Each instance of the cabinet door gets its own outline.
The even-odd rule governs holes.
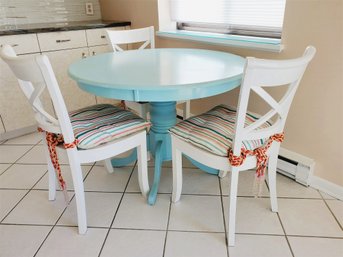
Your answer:
[[[22,91],[19,86],[17,80],[7,64],[0,59],[0,114],[4,127],[3,129],[7,132],[22,128],[31,126],[36,124],[34,117],[34,113],[27,99]],[[41,100],[47,111],[53,114],[53,110],[51,102],[46,91]],[[33,56],[37,54],[29,54]]]
[[[40,50],[36,34],[23,34],[21,35],[14,35],[0,36],[0,45],[2,46],[7,44],[12,46],[17,54],[25,54],[38,53],[41,51]]]
[[[68,110],[69,111],[75,110],[84,107],[91,105],[96,104],[95,96],[88,93],[80,89],[75,81],[70,78],[68,74],[68,68],[71,63],[84,57],[88,56],[88,48],[78,48],[76,49],[67,50],[59,51],[54,51],[45,53],[49,58],[51,63],[57,79]]]
[[[103,45],[105,46],[101,46],[89,47],[89,56],[93,56],[99,54],[108,52],[112,52],[111,46],[109,45]],[[120,103],[120,100],[111,99],[107,98],[99,97],[97,95],[96,100],[98,104],[102,104],[106,103],[113,104],[115,105]]]

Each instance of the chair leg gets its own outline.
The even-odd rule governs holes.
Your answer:
[[[45,134],[46,133],[42,133],[42,137],[43,139],[42,141],[44,145],[45,150],[44,150],[47,162],[48,174],[48,182],[49,194],[48,198],[51,202],[52,201],[56,199],[56,175],[55,170],[52,163],[47,145]]]
[[[184,103],[183,104],[183,120],[187,119],[191,116],[190,113],[190,102],[189,100]]]
[[[172,161],[173,181],[173,185],[172,198],[172,202],[176,202],[180,200],[182,189],[182,154],[172,143]]]
[[[147,153],[146,148],[147,150],[145,135],[144,136],[141,143],[138,147],[137,145],[138,172],[138,179],[139,185],[142,195],[146,198],[149,191],[148,171],[147,164]]]
[[[105,167],[108,172],[108,173],[112,174],[114,171],[113,164],[112,166],[111,158],[104,160],[104,165]]]
[[[75,192],[76,202],[77,212],[78,228],[79,234],[85,234],[87,231],[87,222],[86,211],[85,200],[84,187],[82,173],[81,165],[79,161],[78,161],[76,149],[67,149],[73,181],[73,183]]]
[[[52,201],[56,199],[56,184],[57,180],[56,179],[56,175],[55,170],[52,163],[51,162],[50,158],[47,160],[48,164],[48,168],[49,192],[49,200]]]
[[[230,246],[234,246],[235,244],[235,234],[236,216],[237,196],[238,183],[239,175],[239,169],[233,167],[231,173],[231,183],[229,201],[229,216],[228,241],[228,245]]]
[[[272,212],[278,212],[277,196],[276,187],[276,173],[278,154],[278,149],[275,149],[280,147],[275,147],[274,150],[273,148],[269,157],[268,166],[268,184],[270,193],[271,207]]]

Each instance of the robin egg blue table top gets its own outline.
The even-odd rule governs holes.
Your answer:
[[[150,114],[152,126],[148,136],[149,149],[155,160],[154,181],[150,191],[148,200],[149,204],[155,204],[160,177],[162,162],[171,160],[171,144],[168,129],[176,124],[176,101],[197,99],[215,95],[232,90],[240,85],[245,63],[245,59],[239,56],[224,52],[196,49],[184,49],[180,48],[174,49],[162,48],[160,49],[132,50],[120,52],[105,53],[79,60],[70,65],[69,74],[78,84],[80,88],[94,95],[110,98],[132,101],[145,101],[150,102]]]

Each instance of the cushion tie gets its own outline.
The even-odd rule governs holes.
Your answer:
[[[66,203],[70,202],[69,201],[66,186],[66,184],[63,178],[60,166],[56,149],[56,146],[63,142],[64,149],[68,149],[72,148],[77,147],[78,141],[77,139],[70,143],[64,143],[64,140],[62,135],[61,134],[57,134],[50,132],[45,131],[39,127],[38,126],[38,131],[41,132],[45,132],[46,134],[46,140],[49,152],[50,158],[56,173],[61,190],[63,191]]]
[[[118,107],[123,109],[126,110],[127,110],[127,106],[126,105],[125,100],[121,100],[121,101],[118,105]]]
[[[265,171],[267,166],[268,158],[267,152],[274,140],[275,141],[281,143],[284,139],[284,132],[270,136],[266,144],[253,150],[249,150],[242,148],[241,151],[240,156],[234,156],[233,152],[231,147],[228,152],[228,157],[229,163],[233,166],[237,167],[243,164],[247,156],[255,156],[257,160],[256,178],[255,183],[255,185],[257,181],[258,185],[258,191],[257,195],[259,195],[261,191],[262,187],[262,183],[264,179]]]

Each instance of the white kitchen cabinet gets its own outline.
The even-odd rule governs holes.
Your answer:
[[[119,102],[111,99],[98,98],[81,90],[75,82],[68,75],[68,68],[71,63],[79,59],[88,57],[92,55],[113,51],[108,44],[105,28],[54,32],[25,34],[5,36],[0,36],[0,45],[8,44],[13,46],[17,54],[46,54],[49,58],[60,86],[67,108],[70,111],[90,105],[98,103],[115,103]],[[2,120],[0,127],[0,139],[4,139],[30,132],[34,129],[35,122],[32,110],[27,100],[20,89],[16,79],[5,63],[0,59],[0,116]],[[47,110],[53,114],[53,107],[46,93],[43,98],[43,104],[47,106]],[[109,29],[125,29],[129,27],[114,27]]]
[[[12,46],[16,52],[17,54],[38,53],[40,52],[39,44],[37,39],[37,35],[35,34],[24,34],[22,35],[15,35],[1,36],[0,39],[0,46],[7,44]]]
[[[69,112],[77,109],[91,105],[96,104],[95,96],[81,90],[78,86],[76,82],[69,77],[68,72],[68,68],[71,63],[84,57],[88,56],[88,48],[84,47],[85,48],[81,48],[59,51],[45,52],[49,59],[59,84],[65,103]]]

